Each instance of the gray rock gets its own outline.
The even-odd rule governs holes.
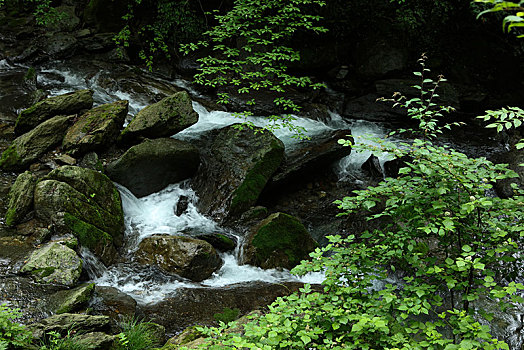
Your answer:
[[[198,115],[194,110],[192,106],[192,102],[187,92],[182,91],[164,99],[141,110],[129,124],[121,134],[122,140],[126,142],[135,142],[143,138],[158,138],[171,136],[185,129],[194,124],[198,121]]]
[[[18,176],[15,182],[12,186],[8,196],[9,198],[9,203],[5,218],[5,224],[11,226],[20,223],[33,208],[33,198],[34,190],[36,185],[37,179],[31,172],[27,171]]]
[[[145,265],[155,265],[168,274],[175,274],[196,281],[201,281],[208,278],[221,267],[222,261],[213,247],[208,243],[202,240],[179,236],[161,235],[154,235],[144,239],[140,244],[135,256],[138,262]]]
[[[38,218],[47,223],[52,225],[55,231],[62,234],[71,233],[78,238],[80,244],[88,248],[107,265],[111,263],[117,257],[116,248],[121,246],[123,241],[124,223],[122,205],[119,193],[109,178],[99,172],[89,169],[72,166],[64,166],[50,172],[43,180],[37,184],[35,191],[35,211]]]
[[[61,142],[64,134],[74,117],[75,116],[56,116],[44,122],[29,132],[15,139],[9,148],[3,152],[0,161],[0,167],[5,170],[12,170],[23,169],[42,156],[48,151]]]
[[[71,313],[72,312],[78,311],[87,306],[93,294],[95,287],[94,282],[89,284],[85,284],[73,289],[60,291],[56,293],[50,297],[51,301],[50,303],[51,307],[55,314]]]
[[[106,332],[110,331],[110,318],[106,316],[95,316],[79,314],[64,313],[59,315],[54,315],[30,326],[33,336],[36,340],[44,338],[42,337],[50,332],[57,332],[61,334],[67,334],[68,331],[80,331],[85,333],[92,332]]]
[[[198,150],[188,142],[167,138],[160,138],[162,139],[147,140],[138,145],[132,147],[117,160],[107,165],[106,172],[112,180],[125,186],[137,197],[145,196],[158,191],[170,184],[179,182],[192,176],[196,171],[200,162]]]
[[[22,111],[18,117],[15,126],[15,133],[20,134],[27,132],[51,117],[58,115],[66,115],[78,113],[82,110],[91,108],[93,104],[93,91],[89,90],[81,90],[49,98],[37,103],[29,108]]]
[[[86,346],[90,349],[97,350],[109,350],[114,349],[114,344],[117,339],[117,336],[111,335],[101,332],[89,332],[91,333],[86,333],[75,336],[75,343],[81,344]]]
[[[377,179],[383,179],[384,175],[384,173],[380,165],[379,158],[372,154],[371,154],[369,158],[362,164],[361,169],[371,177]]]
[[[244,128],[240,130],[233,125],[220,130],[213,142],[208,153],[206,153],[193,184],[200,199],[198,204],[201,211],[221,221],[236,216],[240,215],[254,205],[269,179],[282,162],[284,155],[284,144],[267,130]]]
[[[283,213],[276,213],[271,215],[252,228],[246,242],[244,250],[243,263],[249,264],[261,267],[265,269],[274,268],[285,268],[290,269],[297,265],[302,260],[309,258],[309,253],[313,251],[318,245],[300,221],[294,217]]]
[[[69,129],[63,140],[63,150],[71,154],[86,153],[90,151],[102,150],[115,141],[119,134],[128,112],[128,101],[123,100],[112,103],[101,105],[90,110],[82,115],[78,119]]]
[[[134,319],[137,309],[137,301],[130,296],[113,287],[103,286],[96,286],[95,288],[94,297],[91,302],[90,307],[95,313],[105,315],[116,320],[120,318],[129,319]]]
[[[80,277],[82,269],[82,261],[77,255],[75,251],[58,242],[51,242],[32,253],[25,264],[20,271],[22,273],[29,273],[37,282],[48,283],[54,283],[69,286],[76,284]]]

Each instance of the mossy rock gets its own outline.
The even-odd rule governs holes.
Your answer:
[[[62,142],[63,136],[69,125],[75,117],[71,116],[56,116],[42,123],[32,130],[15,139],[9,147],[2,154],[0,158],[0,167],[5,170],[18,170],[23,169],[42,156],[54,147]]]
[[[105,104],[94,108],[83,114],[69,129],[63,140],[63,150],[71,154],[85,153],[105,148],[117,139],[128,112],[128,101],[123,100],[107,104]]]
[[[33,202],[34,190],[36,185],[37,179],[31,172],[27,171],[18,176],[11,188],[8,196],[9,200],[8,207],[5,218],[6,225],[11,226],[21,223],[24,218],[33,208]]]
[[[95,287],[94,282],[89,284],[85,284],[70,290],[66,290],[60,291],[51,296],[51,306],[55,313],[56,314],[68,313],[78,311],[87,306],[90,300],[93,295]]]
[[[43,122],[57,115],[63,115],[76,114],[82,110],[91,108],[93,104],[93,91],[89,90],[81,90],[49,98],[48,98],[35,104],[29,108],[20,112],[15,125],[15,133],[20,135],[34,128]]]
[[[200,199],[198,204],[201,211],[220,221],[236,218],[256,204],[259,196],[270,178],[280,165],[284,157],[284,144],[270,132],[259,128],[251,129],[243,127],[239,129],[239,125],[234,125],[222,129],[214,140],[209,153],[204,154],[205,158],[194,181],[194,187]]]
[[[308,258],[310,253],[318,246],[302,223],[296,218],[290,215],[282,213],[276,213],[263,220],[251,230],[245,250],[244,262],[267,269],[272,268],[285,268],[290,269],[297,265],[300,261]]]
[[[19,272],[30,274],[37,282],[46,283],[54,283],[69,286],[73,286],[79,280],[82,269],[82,261],[77,255],[75,251],[58,242],[52,242],[48,244],[32,253],[25,264]]]
[[[94,170],[72,166],[64,166],[50,172],[44,179],[37,184],[34,197],[36,216],[46,223],[53,225],[55,232],[64,234],[71,233],[77,237],[81,245],[87,247],[107,265],[111,263],[117,255],[116,250],[123,242],[124,222],[122,205],[120,195],[111,180],[104,175]]]
[[[133,143],[145,138],[158,138],[171,136],[189,127],[198,121],[198,115],[194,110],[192,106],[192,102],[187,92],[183,91],[162,99],[162,100],[143,109],[138,113],[124,130],[121,135],[122,141]]]

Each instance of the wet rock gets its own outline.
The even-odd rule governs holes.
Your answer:
[[[198,203],[201,212],[208,214],[221,221],[234,216],[240,215],[254,205],[269,179],[281,163],[284,155],[284,144],[267,130],[243,128],[239,129],[234,126],[230,126],[220,130],[203,160],[193,184],[200,199]]]
[[[49,25],[50,29],[60,30],[66,32],[71,32],[77,28],[80,23],[80,19],[76,16],[75,11],[76,7],[74,6],[62,5],[55,8],[60,16],[60,21]]]
[[[91,283],[92,284],[85,284],[73,289],[69,290],[60,291],[56,293],[50,297],[51,301],[50,303],[51,307],[55,314],[69,313],[73,312],[78,311],[87,306],[94,292],[95,284]]]
[[[107,265],[112,263],[117,255],[115,248],[120,247],[123,241],[124,223],[122,206],[120,196],[112,181],[104,175],[94,170],[72,166],[64,166],[50,172],[36,187],[34,200],[35,204],[35,211],[38,218],[52,225],[56,233],[71,233],[77,237],[81,245],[87,247]]]
[[[351,147],[343,146],[337,142],[341,139],[348,139],[348,135],[351,135],[351,130],[337,130],[326,135],[317,137],[313,140],[307,140],[302,143],[300,147],[287,153],[284,160],[279,168],[271,179],[267,186],[267,190],[280,190],[294,183],[302,183],[323,174],[330,166],[333,162],[346,156],[351,153]]]
[[[407,157],[398,158],[392,159],[394,160],[389,160],[384,163],[384,173],[386,177],[391,177],[396,178],[399,174],[399,170],[407,165],[404,163],[412,161],[411,157]]]
[[[28,236],[28,242],[31,242],[34,246],[42,243],[48,241],[52,234],[52,233],[48,226],[40,220],[36,219],[32,219],[16,226],[16,231],[18,235],[24,236]]]
[[[114,335],[110,335],[102,332],[89,332],[91,333],[86,333],[75,336],[75,343],[80,344],[86,346],[90,349],[97,350],[109,350],[114,349],[114,344],[116,340],[117,342],[118,337]]]
[[[49,332],[57,332],[63,335],[67,334],[68,331],[73,331],[85,333],[94,332],[110,332],[110,319],[106,316],[95,316],[79,314],[64,313],[59,315],[54,315],[29,326],[33,334],[33,336],[36,340],[41,339]]]
[[[45,305],[50,296],[64,287],[55,285],[38,283],[29,278],[19,276],[13,277],[0,277],[0,304],[7,304],[9,307],[22,309],[22,318],[19,320],[25,323],[35,322],[50,315]]]
[[[127,319],[133,319],[135,316],[137,308],[137,301],[130,296],[113,287],[101,286],[96,286],[95,289],[94,296],[89,307],[97,314],[108,315],[111,319],[118,320],[122,318]]]
[[[198,121],[198,115],[194,110],[192,106],[192,102],[187,92],[182,91],[164,99],[141,110],[133,119],[121,134],[122,140],[126,142],[135,142],[142,138],[152,138],[169,137],[185,129],[194,124]]]
[[[179,200],[176,205],[175,211],[175,215],[180,216],[184,213],[185,213],[188,208],[189,202],[189,198],[186,196],[180,196]]]
[[[102,172],[104,172],[104,168],[100,160],[99,159],[98,154],[94,152],[89,152],[91,153],[88,153],[80,160],[79,165],[80,167],[87,168],[97,171]]]
[[[35,186],[36,188],[37,177],[30,172],[26,171],[18,176],[15,182],[12,186],[8,195],[9,199],[8,209],[6,213],[5,220],[6,225],[12,226],[20,223],[33,208],[33,197]]]
[[[237,241],[235,237],[231,237],[220,233],[214,233],[216,234],[211,234],[197,235],[195,238],[205,241],[212,245],[216,250],[223,252],[233,251],[236,247]]]
[[[496,182],[494,187],[496,192],[499,197],[504,198],[509,198],[515,195],[517,193],[512,186],[516,186],[517,188],[524,189],[524,166],[520,166],[520,164],[524,164],[524,149],[519,150],[513,149],[503,154],[498,155],[495,160],[498,163],[503,163],[508,164],[509,169],[515,171],[518,176],[514,178],[499,180]]]
[[[140,264],[149,265],[154,265],[158,267],[167,274],[176,274],[182,277],[190,279],[194,281],[201,281],[208,278],[221,267],[222,261],[213,247],[205,241],[187,237],[164,235],[153,235],[142,240],[135,255],[136,259]]]
[[[258,266],[265,269],[274,268],[285,268],[290,269],[297,265],[302,260],[309,258],[309,254],[318,246],[306,229],[299,220],[292,216],[282,213],[276,213],[263,220],[256,226],[252,228],[244,249],[243,263]]]
[[[342,113],[344,117],[355,119],[361,119],[370,121],[385,122],[394,122],[407,119],[407,112],[405,109],[398,107],[393,108],[391,103],[377,101],[377,99],[383,97],[389,98],[392,96],[384,96],[380,94],[372,93],[359,97],[350,99],[345,102]]]
[[[188,142],[167,138],[160,138],[162,139],[147,140],[138,145],[132,147],[117,160],[107,165],[106,172],[111,179],[127,187],[135,196],[140,197],[159,191],[170,184],[179,182],[192,176],[196,171],[200,162],[198,150]]]
[[[66,154],[60,154],[60,155],[54,158],[54,160],[58,163],[62,165],[75,165],[77,162],[78,161],[74,158]]]
[[[50,56],[51,58],[58,59],[67,58],[73,56],[76,52],[78,48],[78,42],[74,35],[67,33],[55,33],[48,36],[47,40],[42,43],[42,48],[46,55]]]
[[[367,174],[371,177],[375,179],[383,179],[384,175],[380,163],[379,158],[371,154],[369,158],[362,164],[361,169]]]
[[[76,284],[80,277],[82,269],[82,261],[77,255],[75,251],[58,242],[51,242],[32,253],[25,264],[20,271],[22,273],[27,273],[31,274],[35,281],[43,283],[54,283],[69,286]]]
[[[25,262],[25,259],[34,251],[34,247],[23,239],[19,239],[12,237],[0,237],[0,276],[12,275],[18,273]]]
[[[86,153],[91,151],[102,150],[115,141],[123,124],[128,112],[128,101],[123,100],[112,103],[101,105],[90,110],[82,115],[78,119],[69,129],[63,140],[63,150],[73,155],[80,153]]]
[[[57,115],[66,115],[78,113],[82,110],[91,108],[93,104],[93,91],[89,90],[80,90],[78,91],[49,98],[37,103],[29,108],[22,111],[19,115],[15,125],[15,132],[20,135],[32,129],[46,120]]]
[[[3,152],[0,161],[0,167],[6,170],[13,170],[22,169],[28,166],[54,147],[62,141],[63,135],[74,118],[74,116],[56,116],[44,122],[29,132],[15,139],[9,148]]]
[[[195,324],[204,325],[216,325],[214,314],[223,312],[225,308],[238,309],[242,315],[270,304],[278,297],[288,295],[299,289],[303,284],[295,283],[273,284],[261,282],[253,282],[232,285],[222,288],[182,288],[177,290],[176,296],[165,299],[156,304],[143,306],[144,315],[165,327],[167,333],[178,333],[187,327]]]

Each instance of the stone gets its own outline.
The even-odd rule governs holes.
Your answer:
[[[49,33],[45,41],[42,42],[41,45],[46,55],[50,56],[51,58],[58,59],[68,58],[74,55],[79,47],[78,45],[78,41],[73,34],[60,32],[51,34]]]
[[[86,333],[93,332],[110,332],[110,318],[106,316],[96,316],[80,314],[64,313],[65,314],[54,315],[31,325],[29,327],[33,334],[33,338],[37,340],[43,338],[48,332],[57,332],[61,334],[67,334],[68,331],[73,331]]]
[[[98,32],[102,33],[115,32],[119,32],[126,23],[121,18],[128,12],[128,4],[126,1],[118,0],[108,2],[104,0],[89,0],[84,10],[84,15],[83,19],[85,23],[91,26],[94,26]]]
[[[109,350],[114,349],[114,345],[118,338],[118,337],[114,335],[110,335],[102,332],[91,332],[89,333],[83,333],[75,336],[75,343],[86,346],[90,349],[97,350]]]
[[[286,154],[283,162],[272,177],[267,186],[267,191],[275,190],[280,191],[293,184],[302,183],[323,174],[326,169],[330,169],[331,164],[337,160],[349,155],[351,152],[351,147],[343,146],[337,142],[341,139],[350,139],[351,130],[337,130],[314,138],[313,140],[305,140],[298,149],[292,150]]]
[[[27,171],[18,176],[15,182],[12,186],[8,195],[9,199],[8,207],[5,218],[6,225],[11,226],[21,223],[26,216],[33,208],[33,196],[36,185],[37,179],[31,172]]]
[[[237,242],[236,238],[234,237],[219,233],[214,233],[212,234],[195,235],[195,238],[205,241],[212,245],[216,250],[223,252],[233,251],[236,248]]]
[[[318,245],[303,225],[298,219],[290,215],[278,212],[271,215],[252,228],[245,245],[244,250],[244,254],[242,263],[249,264],[261,267],[265,269],[276,268],[283,268],[290,269],[297,265],[302,260],[309,258],[309,253],[313,251]]]
[[[371,177],[377,179],[382,179],[384,178],[384,174],[380,164],[379,158],[371,154],[369,158],[362,164],[361,169],[367,174]]]
[[[169,137],[185,129],[194,124],[198,121],[198,115],[194,110],[192,106],[192,102],[187,92],[183,91],[167,97],[156,103],[148,106],[141,110],[131,121],[121,134],[121,137],[124,142],[135,142],[143,138],[152,138]]]
[[[69,286],[74,286],[79,279],[82,271],[82,261],[78,256],[75,251],[58,242],[52,242],[33,252],[29,257],[27,261],[20,271],[22,273],[29,273],[37,282],[46,283],[54,283]]]
[[[78,238],[80,244],[89,249],[107,265],[111,264],[117,256],[116,248],[120,247],[123,242],[124,222],[122,205],[119,192],[109,178],[103,174],[93,170],[74,166],[63,166],[52,171],[36,186],[34,199],[36,216],[53,227],[55,231],[60,234],[71,233]]]
[[[77,159],[74,158],[66,154],[60,154],[60,155],[54,158],[54,160],[63,165],[74,165],[77,163]]]
[[[69,129],[63,140],[62,149],[70,154],[75,155],[79,153],[86,153],[92,151],[103,150],[116,140],[122,127],[128,112],[128,101],[124,100],[102,105],[94,108],[81,115]]]
[[[85,109],[91,108],[93,104],[93,90],[80,90],[75,92],[65,94],[49,98],[35,104],[29,108],[20,112],[15,125],[15,132],[19,135],[24,133],[32,129],[46,120],[57,115],[66,115],[75,114]]]
[[[166,235],[154,235],[143,239],[140,243],[135,255],[137,262],[144,265],[154,265],[158,267],[167,274],[176,274],[182,277],[190,279],[194,281],[202,281],[208,278],[222,266],[222,261],[213,247],[205,241],[187,237]]]
[[[90,307],[95,313],[108,316],[112,319],[117,320],[122,318],[127,319],[132,319],[135,317],[137,309],[137,301],[130,296],[113,287],[103,286],[96,286],[93,299]]]
[[[196,324],[210,326],[216,325],[214,314],[221,313],[227,308],[239,310],[242,316],[252,311],[269,305],[278,297],[288,295],[296,291],[304,285],[300,283],[290,283],[274,284],[262,282],[252,282],[230,285],[220,288],[179,288],[175,296],[166,298],[155,304],[142,305],[144,316],[148,319],[154,319],[156,323],[163,325],[166,329],[166,333],[179,333],[189,326]]]
[[[193,182],[193,186],[199,198],[198,206],[200,211],[215,218],[219,221],[224,221],[233,217],[238,216],[256,204],[257,200],[269,179],[277,169],[284,158],[284,144],[267,130],[245,128],[239,129],[237,124],[220,130],[206,153],[202,153],[203,161]]]
[[[9,236],[7,237],[0,237],[0,276],[14,275],[19,273],[27,258],[34,250],[33,246],[25,240]]]
[[[69,313],[81,310],[82,308],[86,308],[93,294],[95,287],[94,283],[89,284],[85,284],[70,290],[66,290],[60,291],[51,296],[51,307],[54,311],[55,314]]]
[[[0,167],[5,170],[16,170],[25,168],[38,159],[62,141],[63,135],[74,118],[71,114],[70,116],[56,116],[42,123],[32,130],[16,138],[9,147],[2,154],[0,158]]]
[[[137,197],[142,197],[161,190],[170,184],[177,183],[194,175],[200,162],[199,151],[188,142],[167,138],[147,140],[138,145],[132,147],[127,151],[117,160],[106,165],[106,173],[112,180],[126,187]]]

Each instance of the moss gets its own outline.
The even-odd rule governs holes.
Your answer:
[[[84,285],[71,291],[67,291],[70,295],[67,296],[65,300],[56,311],[56,314],[69,313],[82,306],[87,305],[94,291],[95,285],[94,283],[89,283],[91,284]]]
[[[36,71],[34,67],[30,67],[27,71],[24,77],[24,80],[33,80],[36,76]]]
[[[282,145],[277,141],[272,141],[270,146],[271,150],[265,154],[263,158],[257,162],[253,168],[249,171],[241,185],[233,192],[230,208],[230,212],[236,214],[246,211],[250,207],[255,204],[260,194],[264,188],[267,182],[273,173],[278,167],[282,161],[284,149]]]
[[[214,313],[213,318],[218,322],[222,322],[226,323],[226,324],[235,320],[238,318],[240,311],[238,308],[232,309],[228,307],[225,307],[222,313]],[[192,340],[197,338],[199,337],[195,337],[195,338],[190,340]]]
[[[259,261],[265,261],[275,255],[275,252],[283,252],[287,257],[289,265],[293,266],[299,263],[302,259],[307,258],[307,243],[305,237],[310,236],[306,229],[300,221],[292,216],[281,213],[271,215],[258,230],[252,241],[252,245],[256,248],[256,256]],[[311,238],[311,245],[315,244]]]
[[[6,213],[5,218],[5,224],[8,226],[14,226],[16,223],[16,209],[14,208],[9,208]]]
[[[105,245],[109,242],[112,242],[112,237],[107,233],[88,223],[87,223],[68,213],[64,213],[64,221],[66,225],[70,228],[72,232],[79,240],[80,244],[90,249],[95,250],[101,243]]]
[[[0,167],[7,170],[14,169],[21,166],[21,159],[18,154],[16,148],[16,146],[12,145],[10,147],[5,150],[2,154],[0,158]]]
[[[216,234],[215,236],[225,245],[234,249],[235,245],[236,245],[234,241],[230,238],[222,234]]]
[[[56,268],[54,267],[43,267],[45,268],[36,269],[32,271],[31,270],[31,274],[35,275],[41,278],[44,278],[49,276],[53,274],[56,270]]]

